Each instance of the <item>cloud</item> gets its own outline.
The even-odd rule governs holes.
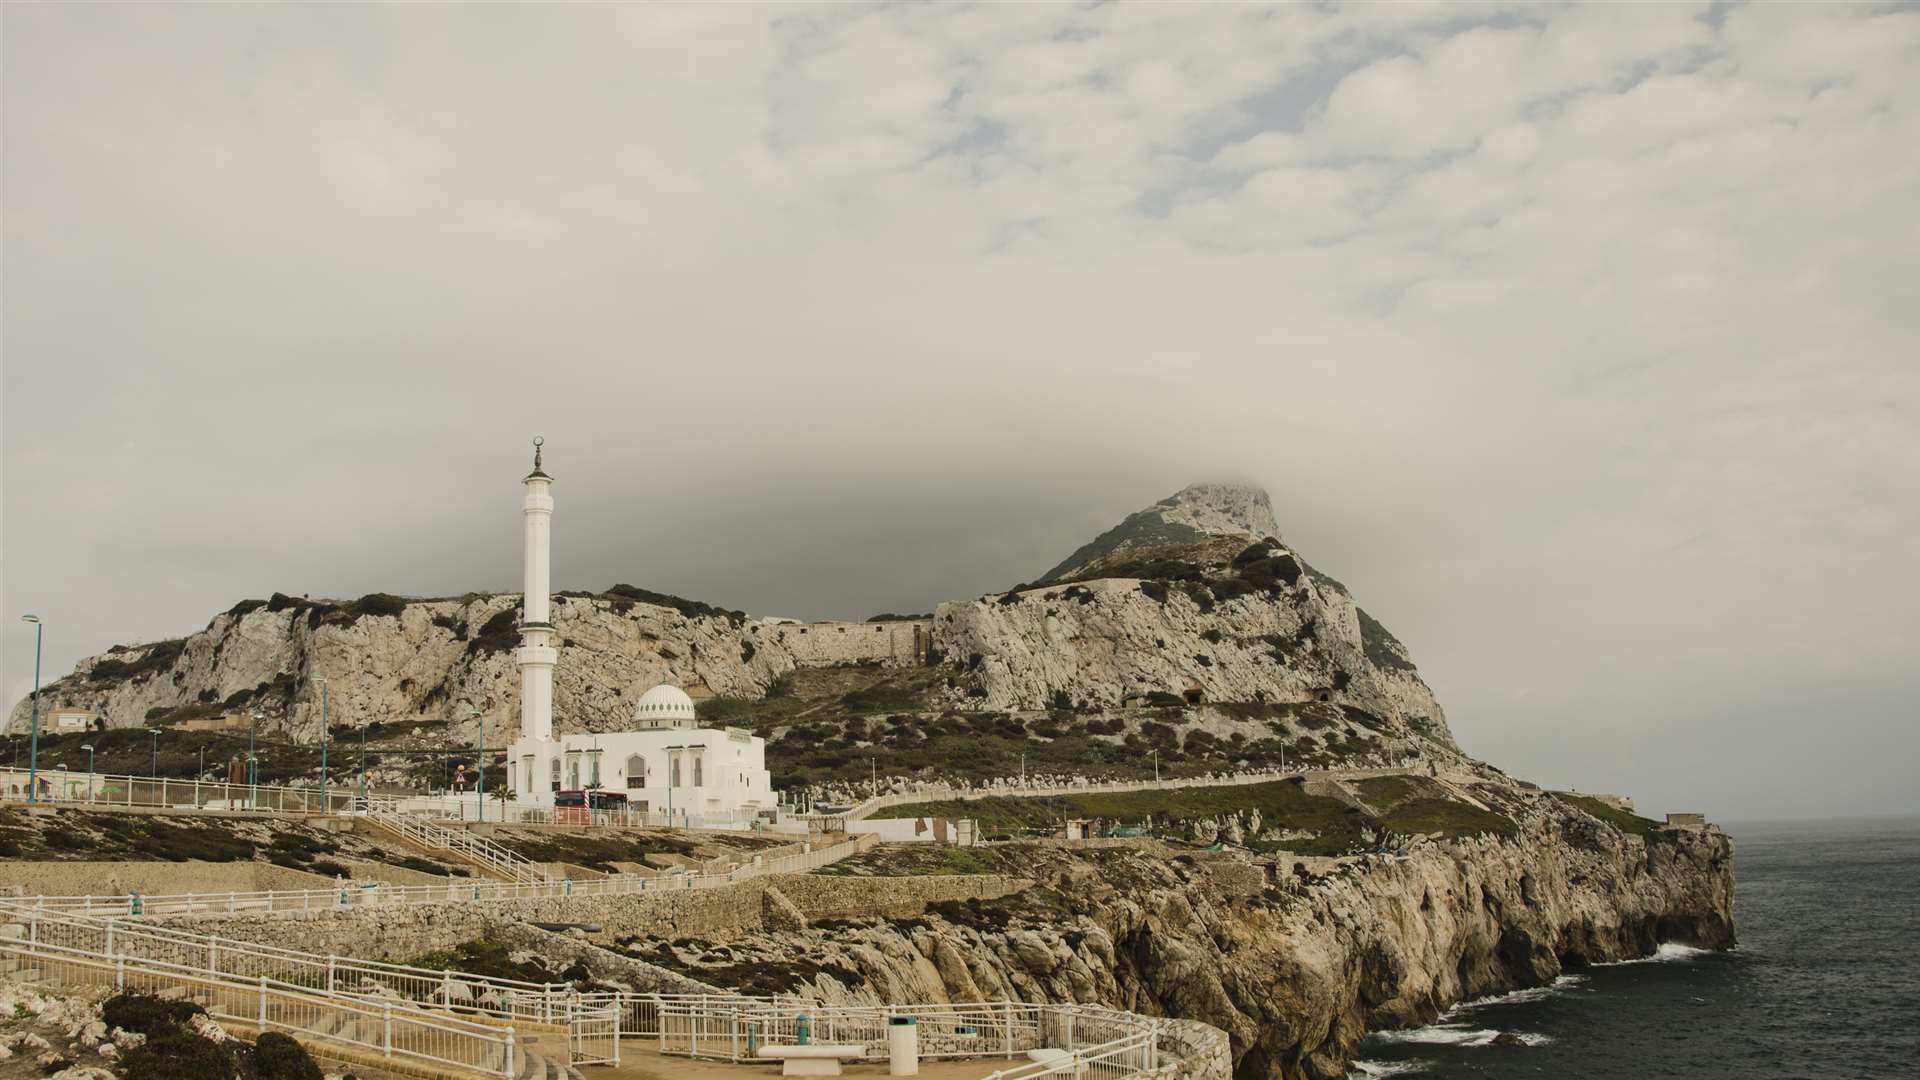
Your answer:
[[[11,6],[4,18],[4,323],[0,325],[0,607],[47,616],[49,673],[119,641],[187,633],[244,595],[513,588],[515,479],[530,435],[546,434],[560,483],[556,579],[569,588],[626,580],[768,613],[844,617],[914,608],[1024,580],[1118,517],[1202,475],[1251,474],[1271,487],[1288,534],[1408,641],[1469,746],[1522,773],[1692,803],[1694,792],[1612,748],[1656,742],[1734,812],[1791,770],[1847,783],[1854,809],[1912,807],[1898,762],[1920,749],[1887,709],[1914,685],[1916,587],[1901,573],[1920,515],[1915,273],[1920,14],[1870,6],[1100,6],[208,7]],[[1840,686],[1864,717],[1845,742],[1787,763],[1764,740]],[[22,686],[32,662],[8,624],[0,682]]]

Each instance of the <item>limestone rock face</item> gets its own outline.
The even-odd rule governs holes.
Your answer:
[[[1253,592],[1228,600],[1195,599],[1189,591],[1131,578],[1103,579],[939,606],[935,614],[935,641],[949,659],[970,670],[970,682],[956,693],[958,700],[993,709],[1042,709],[1063,701],[1080,708],[1139,703],[1155,692],[1185,698],[1192,690],[1205,702],[1304,702],[1318,699],[1356,707],[1419,735],[1450,742],[1442,708],[1395,640],[1369,618],[1338,583],[1303,572],[1295,583],[1275,593]]]
[[[916,920],[833,920],[802,931],[766,932],[727,941],[733,954],[775,964],[806,960],[841,974],[817,976],[808,990],[829,1001],[974,1001],[1011,995],[1024,1000],[1097,1004],[1210,1024],[1231,1036],[1234,1075],[1245,1080],[1336,1080],[1366,1030],[1430,1024],[1445,1008],[1467,999],[1547,983],[1569,968],[1648,955],[1665,942],[1720,949],[1732,945],[1732,845],[1719,830],[1670,834],[1651,840],[1619,832],[1554,799],[1490,775],[1477,789],[1523,823],[1519,836],[1416,840],[1394,854],[1311,860],[1322,872],[1310,873],[1282,853],[1270,865],[1242,856],[1265,882],[1253,888],[1221,886],[1232,877],[1207,864],[1125,850],[1022,849],[1022,867],[1048,885],[983,905],[942,905]]]
[[[1147,508],[1131,514],[1119,524],[1080,548],[1039,579],[1043,582],[1071,577],[1094,560],[1126,552],[1194,541],[1216,536],[1280,537],[1267,492],[1255,486],[1227,483],[1195,483]]]
[[[252,602],[215,617],[204,630],[181,641],[136,647],[83,660],[73,674],[43,688],[43,705],[96,709],[114,726],[138,726],[148,717],[190,706],[260,708],[268,724],[303,739],[317,738],[321,716],[320,679],[327,683],[329,722],[349,726],[400,719],[445,719],[461,741],[477,734],[468,709],[479,708],[494,739],[516,727],[519,686],[514,660],[517,594],[406,602],[393,614],[358,614],[293,600],[279,607]],[[727,615],[686,614],[668,607],[616,599],[554,596],[552,615],[561,657],[555,673],[555,718],[557,730],[617,729],[629,723],[637,696],[662,681],[726,696],[755,697],[796,664],[779,636],[763,625]],[[26,730],[29,704],[22,700],[9,717],[10,731]]]

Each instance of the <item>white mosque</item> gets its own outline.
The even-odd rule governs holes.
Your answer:
[[[516,654],[521,680],[521,722],[519,736],[509,748],[509,773],[514,802],[527,807],[581,806],[600,801],[599,793],[624,796],[626,807],[693,821],[748,820],[777,805],[765,764],[765,740],[742,730],[700,727],[691,698],[677,686],[655,685],[639,698],[630,730],[554,736],[552,723],[553,671],[558,659],[550,616],[550,575],[551,477],[541,469],[541,439],[536,439],[533,471],[524,480],[525,581],[520,646]]]

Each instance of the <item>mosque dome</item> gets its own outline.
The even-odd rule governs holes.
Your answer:
[[[690,697],[678,687],[662,683],[645,692],[638,701],[635,711],[636,721],[696,720],[694,705]]]

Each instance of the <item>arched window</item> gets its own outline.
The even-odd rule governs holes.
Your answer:
[[[669,752],[670,762],[670,786],[679,788],[681,779],[680,759],[677,753]]]
[[[626,785],[630,790],[646,787],[646,767],[644,759],[641,755],[635,754],[628,757],[626,764]]]
[[[561,771],[561,764],[559,758],[554,758],[550,760],[550,772],[552,791],[560,791]]]
[[[695,755],[693,759],[693,782],[692,786],[698,787],[703,786],[702,772],[703,770],[703,760],[701,755]]]
[[[579,761],[576,757],[568,761],[568,789],[580,789],[580,776]]]

